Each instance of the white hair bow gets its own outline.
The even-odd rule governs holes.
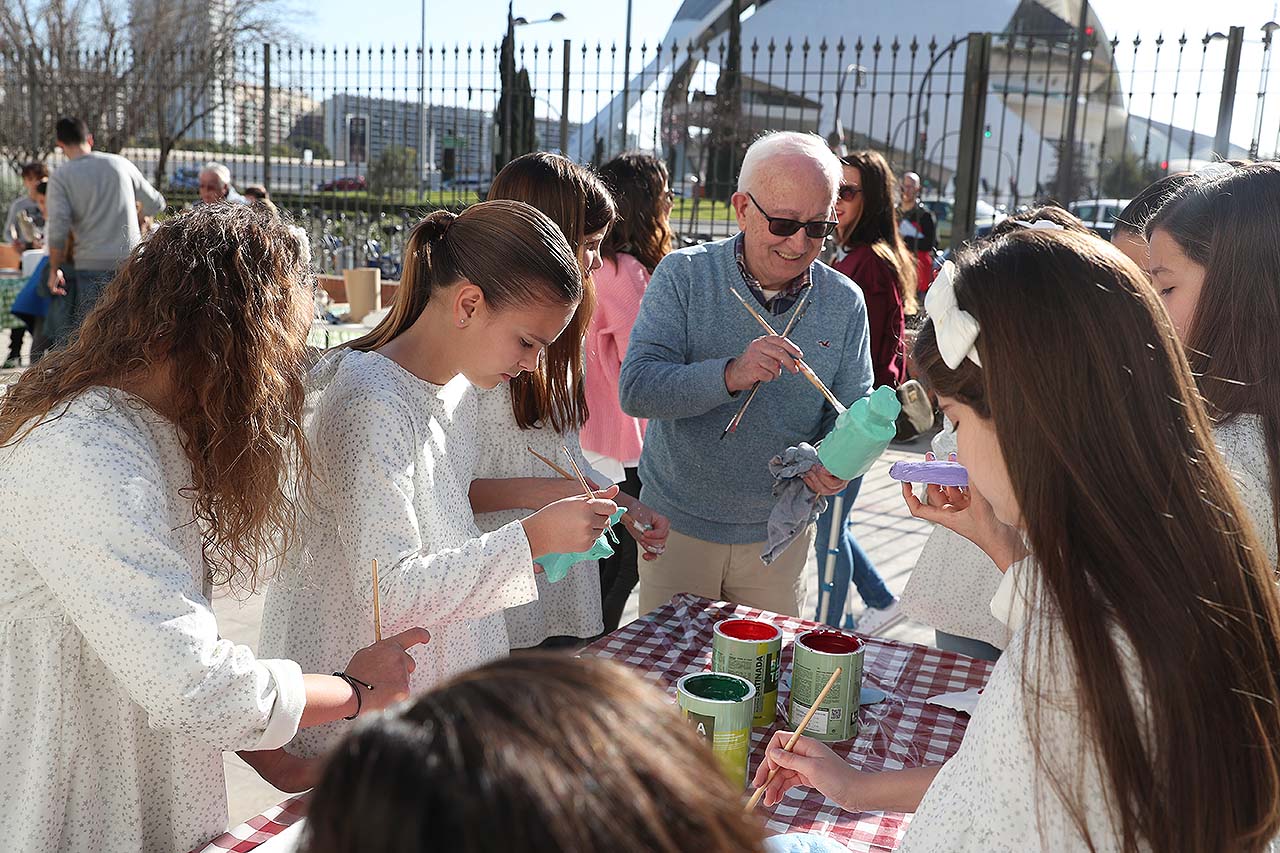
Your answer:
[[[1038,219],[1032,223],[1028,223],[1023,220],[1014,219],[1013,222],[1024,226],[1031,230],[1052,230],[1061,231],[1065,230],[1061,224],[1045,219]]]
[[[972,314],[960,308],[956,300],[954,280],[955,264],[949,261],[944,264],[926,293],[925,302],[926,311],[934,325],[938,348],[945,364],[954,371],[967,358],[981,368],[981,364],[975,345],[980,330],[978,322]]]

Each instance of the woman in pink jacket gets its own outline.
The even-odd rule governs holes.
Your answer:
[[[580,433],[582,449],[595,469],[616,479],[625,493],[638,497],[641,485],[637,470],[646,422],[623,413],[619,405],[618,386],[619,373],[642,298],[653,269],[670,250],[672,234],[669,219],[673,198],[663,162],[647,154],[627,153],[614,158],[600,170],[600,176],[613,194],[619,216],[602,247],[604,264],[594,275],[598,303],[586,334],[586,366],[584,382],[589,418]],[[615,555],[600,562],[604,628],[606,633],[617,628],[627,600],[638,579],[636,542],[625,536]]]

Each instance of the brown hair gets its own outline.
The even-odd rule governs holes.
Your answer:
[[[668,172],[662,161],[651,155],[635,152],[618,155],[600,169],[600,177],[611,193],[618,209],[618,219],[609,232],[603,246],[603,257],[613,260],[619,252],[632,255],[651,273],[660,261],[671,251],[672,235],[667,213]]]
[[[616,208],[608,191],[597,177],[588,170],[559,155],[540,151],[516,157],[495,176],[488,193],[489,199],[511,199],[527,203],[546,214],[560,229],[577,257],[583,284],[583,297],[567,328],[547,349],[537,371],[519,375],[509,383],[515,419],[521,429],[530,429],[547,422],[557,433],[580,427],[586,422],[588,411],[582,380],[583,341],[595,304],[594,287],[583,269],[583,247],[586,236],[609,226],[616,217]]]
[[[49,171],[45,163],[37,161],[33,161],[23,165],[21,169],[21,175],[22,179],[33,178],[43,181],[49,177]]]
[[[418,853],[423,850],[498,851],[505,853],[677,853],[736,853],[761,850],[763,832],[746,814],[708,748],[659,691],[623,666],[599,659],[534,653],[503,659],[458,676],[425,695],[397,716],[379,716],[363,722],[336,748],[311,799],[304,850],[310,853]]]
[[[435,291],[465,279],[480,289],[491,309],[498,310],[539,301],[568,305],[581,300],[583,289],[578,266],[558,227],[534,207],[515,201],[491,201],[472,205],[459,214],[436,210],[412,228],[403,253],[406,260],[396,298],[389,313],[371,332],[347,344],[352,350],[373,351],[396,338],[416,322]]]
[[[846,228],[841,228],[838,237],[842,247],[848,249],[860,244],[868,245],[876,255],[890,267],[897,281],[905,314],[912,315],[918,312],[916,264],[907,251],[899,232],[896,206],[897,190],[896,179],[887,161],[880,153],[873,150],[853,151],[841,159],[842,164],[858,169],[860,173],[863,209],[859,220]]]
[[[133,251],[65,350],[48,353],[0,399],[0,444],[19,441],[53,412],[94,386],[131,387],[166,366],[171,374],[173,393],[166,415],[174,422],[193,475],[188,494],[203,535],[203,552],[211,582],[253,588],[258,579],[258,561],[275,552],[279,536],[287,543],[294,529],[295,509],[288,495],[291,462],[307,472],[306,446],[301,429],[308,323],[297,302],[310,297],[306,282],[313,282],[308,247],[283,221],[256,208],[239,205],[206,205],[171,218]]]
[[[1023,690],[1038,765],[1092,849],[1263,850],[1280,829],[1280,614],[1272,573],[1219,453],[1187,363],[1162,305],[1136,266],[1106,241],[1074,233],[1021,229],[956,254],[957,304],[978,319],[980,368],[966,360],[954,371],[941,361],[932,320],[920,333],[914,359],[934,389],[992,419],[1037,569],[1040,612],[1054,615],[1028,627]],[[1095,757],[1114,812],[1108,825],[1087,814],[1077,784],[1040,736],[1040,718],[1056,710],[1040,689],[1068,661],[1075,676],[1070,696],[1081,739]],[[1114,826],[1116,839],[1094,840],[1090,827]],[[1206,790],[1222,807],[1204,808]],[[1064,658],[1051,659],[1049,649],[1066,650]]]
[[[1174,192],[1192,176],[1191,172],[1176,172],[1162,177],[1146,187],[1136,195],[1116,217],[1113,234],[1127,232],[1143,238],[1146,225],[1154,213],[1168,198]]]
[[[1244,412],[1260,416],[1267,450],[1271,497],[1277,529],[1259,533],[1280,539],[1280,379],[1274,339],[1280,327],[1280,218],[1280,163],[1257,163],[1238,166],[1224,163],[1185,178],[1145,225],[1148,237],[1156,228],[1167,232],[1190,260],[1205,269],[1205,279],[1184,341],[1193,372],[1215,422],[1228,423]]]

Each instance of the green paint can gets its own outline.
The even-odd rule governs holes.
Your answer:
[[[771,726],[777,715],[777,700],[782,632],[777,626],[767,622],[747,619],[726,619],[716,623],[714,629],[712,668],[716,673],[727,673],[740,676],[752,682],[756,692],[754,702],[752,726]]]
[[[815,712],[803,734],[827,742],[843,741],[856,737],[858,732],[858,714],[865,647],[861,640],[854,636],[833,630],[817,630],[798,635],[793,646],[793,669],[791,686],[789,723],[793,728],[798,726],[837,667],[841,668],[841,674]]]
[[[737,675],[721,673],[693,673],[681,677],[677,683],[678,703],[682,714],[707,741],[730,782],[745,790],[751,735],[751,723],[756,692],[751,682]]]

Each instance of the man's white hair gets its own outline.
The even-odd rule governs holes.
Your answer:
[[[201,174],[206,173],[212,173],[218,178],[224,187],[231,187],[231,174],[229,168],[222,164],[217,162],[208,162],[201,168]]]
[[[814,134],[788,131],[769,132],[754,141],[746,151],[740,170],[737,187],[739,192],[749,192],[753,190],[764,165],[773,158],[784,155],[799,155],[811,157],[824,171],[833,187],[838,187],[843,177],[842,163],[820,136]]]

